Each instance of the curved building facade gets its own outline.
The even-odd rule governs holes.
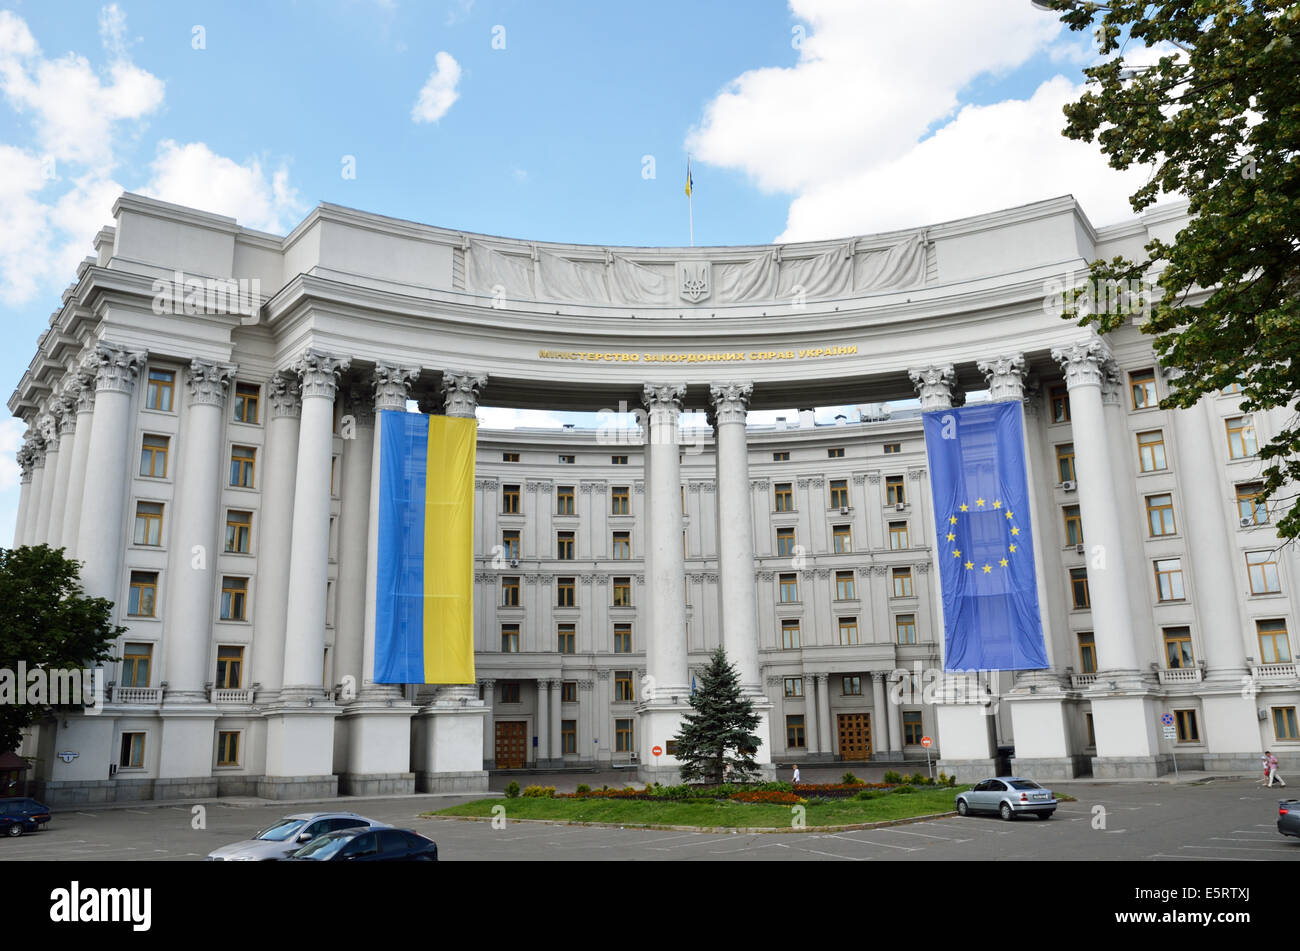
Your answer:
[[[82,561],[86,590],[114,601],[124,635],[98,712],[43,722],[24,743],[51,802],[256,794],[277,797],[485,788],[488,769],[626,765],[645,779],[676,774],[670,742],[708,652],[723,645],[762,715],[761,763],[924,760],[923,737],[943,767],[965,779],[993,768],[999,747],[1014,746],[1015,770],[1045,777],[1154,776],[1173,768],[1253,770],[1264,747],[1295,756],[1300,692],[1293,656],[1295,553],[1279,548],[1258,492],[1258,449],[1282,423],[1270,413],[1244,414],[1230,391],[1178,412],[1158,408],[1169,384],[1137,322],[1101,338],[1060,317],[1061,297],[1098,257],[1139,256],[1151,237],[1172,238],[1186,218],[1180,205],[1097,230],[1069,197],[905,232],[795,245],[683,249],[578,246],[478,236],[321,204],[287,237],[244,230],[234,220],[126,194],[63,298],[8,406],[28,426],[16,544],[55,544]],[[423,410],[471,417],[487,406],[600,414],[589,428],[479,430],[476,482],[475,685],[373,684],[377,511],[376,413]],[[969,399],[1023,403],[1036,577],[1049,669],[967,676],[942,674],[942,606],[921,414]],[[1141,307],[1140,290],[1096,297],[1100,306]],[[846,407],[832,424],[816,423],[814,407]],[[754,410],[781,410],[777,422],[747,423]]]

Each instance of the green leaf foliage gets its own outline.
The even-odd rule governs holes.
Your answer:
[[[727,660],[724,649],[718,648],[713,654],[707,668],[701,673],[696,691],[689,700],[693,712],[684,716],[681,731],[676,737],[676,756],[681,764],[681,775],[684,780],[720,784],[725,780],[743,782],[758,775],[758,769],[753,757],[761,741],[752,733],[760,723],[752,702],[742,694],[737,673]]]

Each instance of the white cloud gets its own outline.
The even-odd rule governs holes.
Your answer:
[[[113,3],[101,9],[99,19],[101,41],[105,49],[116,58],[123,58],[126,53],[125,35],[126,31],[126,18],[124,13],[117,4]]]
[[[412,122],[436,122],[444,116],[458,98],[459,94],[456,88],[461,75],[461,67],[451,55],[444,51],[439,51],[435,58],[435,67],[419,94],[411,113]]]
[[[203,142],[181,144],[169,139],[160,142],[157,156],[151,164],[152,176],[140,192],[151,197],[233,217],[245,227],[279,233],[287,231],[301,216],[303,208],[296,191],[289,184],[287,167],[282,164],[268,177],[259,159],[253,158],[243,165],[215,153]]]
[[[594,425],[594,414],[577,414],[555,413],[549,411],[480,406],[476,413],[480,426],[486,429],[505,430],[521,428],[546,428],[561,429],[565,423],[571,422],[580,427]]]

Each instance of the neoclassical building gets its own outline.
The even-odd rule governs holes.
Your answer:
[[[578,246],[481,236],[321,204],[287,237],[247,230],[231,219],[126,194],[64,295],[8,405],[27,424],[16,544],[51,543],[82,561],[86,591],[113,600],[121,636],[102,709],[44,720],[25,741],[43,796],[54,802],[256,794],[275,798],[485,788],[488,769],[617,766],[648,779],[675,774],[672,739],[708,653],[723,645],[762,715],[762,763],[925,760],[924,737],[942,766],[966,779],[992,770],[999,747],[1014,747],[1014,770],[1044,778],[1157,775],[1173,768],[1254,769],[1264,747],[1294,757],[1300,695],[1291,642],[1295,551],[1281,549],[1261,504],[1259,448],[1283,421],[1269,413],[1244,414],[1231,391],[1179,412],[1157,407],[1169,381],[1134,323],[1101,339],[1060,316],[1061,296],[1097,257],[1138,256],[1151,237],[1171,238],[1186,219],[1183,206],[1162,207],[1124,225],[1095,229],[1070,197],[907,231],[806,244],[681,249]],[[479,430],[476,474],[475,685],[374,684],[378,464],[376,414],[414,410],[474,417],[484,406],[601,414],[586,428]],[[1050,669],[943,676],[942,601],[921,414],[971,399],[1022,402],[1039,600]],[[784,411],[775,424],[746,424],[753,410]],[[813,408],[846,407],[831,425],[815,423]]]

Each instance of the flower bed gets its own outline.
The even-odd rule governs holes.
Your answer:
[[[733,801],[745,803],[755,803],[785,805],[793,805],[807,802],[792,792],[778,791],[753,791],[736,793],[728,797]]]

